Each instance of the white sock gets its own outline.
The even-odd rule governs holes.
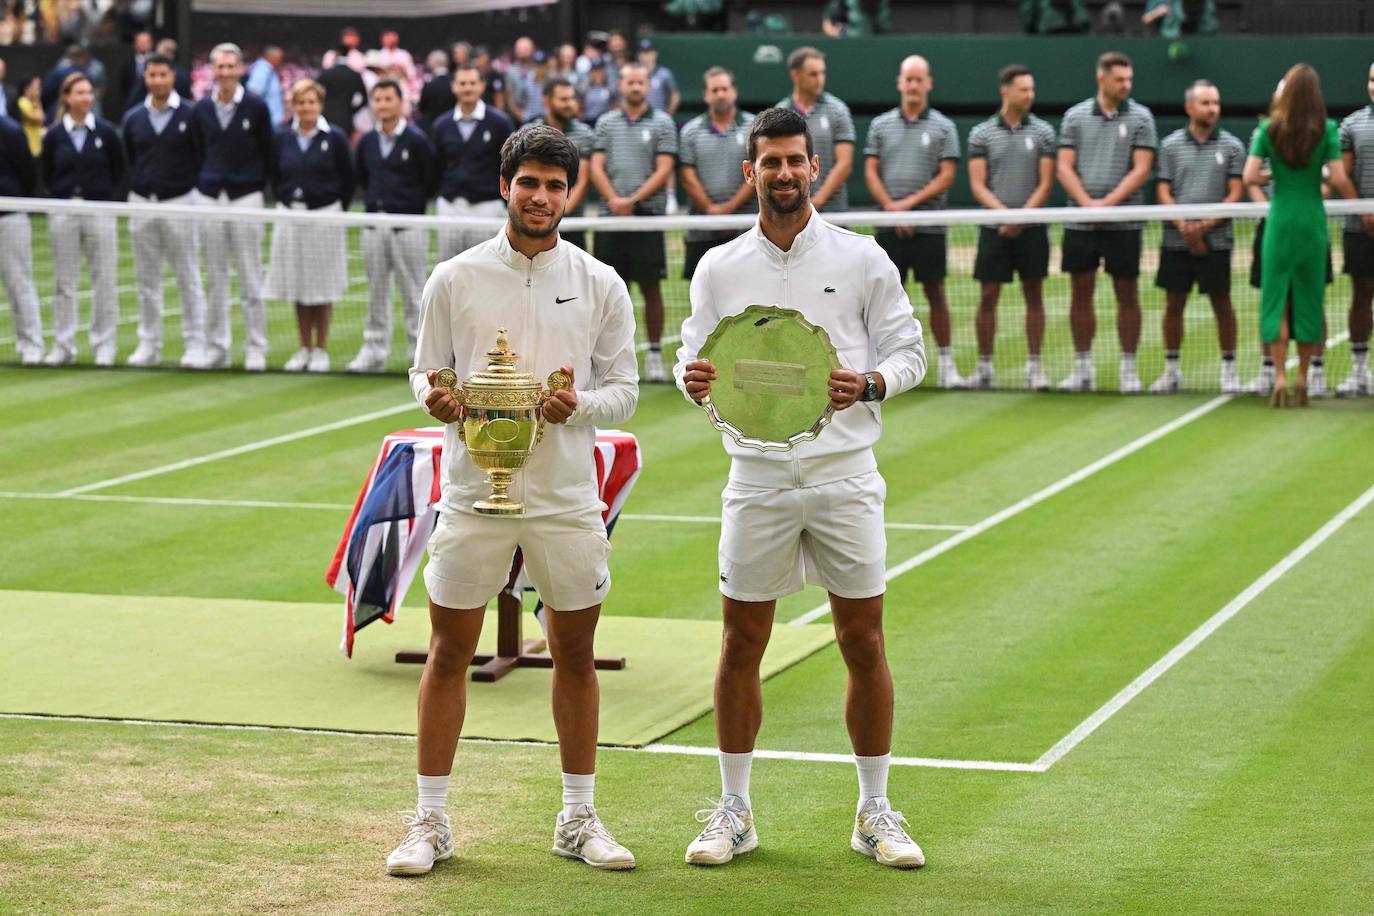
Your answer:
[[[1135,354],[1131,353],[1122,353],[1120,359],[1121,366],[1125,368],[1135,368],[1136,359]]]
[[[584,804],[589,805],[594,805],[594,790],[595,774],[574,774],[562,773],[563,810],[565,817],[571,817],[577,807]]]
[[[863,806],[872,799],[886,800],[888,775],[891,757],[889,753],[877,756],[866,756],[854,755],[858,774],[859,786],[859,798],[858,807],[861,811]]]
[[[993,366],[993,358],[990,356],[980,356],[978,361],[979,369],[983,368],[991,370]]]
[[[753,753],[728,753],[720,750],[719,757],[723,795],[734,795],[742,799],[747,807],[752,809],[749,793],[749,786]]]
[[[1092,356],[1092,352],[1090,351],[1080,351],[1076,353],[1077,362],[1080,367],[1087,367],[1091,366],[1093,361]]]
[[[1027,366],[1039,366],[1040,362],[1040,355],[1029,355],[1027,359]]]
[[[954,358],[954,354],[952,346],[938,347],[938,352],[940,360],[948,360],[952,361]]]
[[[1368,368],[1369,362],[1369,354],[1367,350],[1352,351],[1352,359],[1354,367],[1361,370]]]
[[[418,797],[417,806],[441,813],[445,812],[450,776],[429,776],[417,774]]]

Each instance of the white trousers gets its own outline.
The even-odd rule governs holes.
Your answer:
[[[262,290],[263,277],[262,250],[265,222],[234,222],[217,220],[212,216],[206,220],[203,236],[207,271],[207,345],[227,354],[232,346],[229,293],[231,264],[236,270],[245,332],[245,353],[267,354],[266,313]],[[198,195],[201,205],[209,207],[261,208],[265,205],[262,192],[254,192],[231,201],[225,193],[213,199]]]
[[[164,263],[169,262],[178,282],[181,307],[181,326],[186,353],[200,352],[205,342],[204,322],[205,298],[198,263],[198,226],[195,220],[138,216],[129,218],[128,227],[132,243],[139,308],[138,336],[141,343],[160,350],[162,346],[164,305],[163,286]],[[179,205],[191,204],[194,196],[190,193],[178,197],[162,199],[161,203]],[[130,192],[129,201],[147,204],[148,199]]]
[[[402,299],[405,332],[412,351],[415,346],[418,330],[420,297],[427,278],[428,230],[416,228],[397,229],[366,227],[361,231],[361,248],[369,286],[369,301],[364,333],[364,344],[383,357],[389,354],[392,340],[392,282],[394,278]]]
[[[81,277],[81,257],[84,250],[91,281],[92,299],[88,337],[93,354],[113,358],[118,318],[117,277],[118,249],[118,221],[114,216],[61,213],[53,213],[49,220],[49,232],[54,263],[55,289],[53,304],[54,348],[75,354],[78,316],[77,300]]]
[[[34,279],[30,219],[25,213],[11,213],[0,217],[0,278],[8,296],[13,317],[14,335],[20,357],[34,358],[42,355],[44,346],[42,319]]]
[[[495,231],[449,228],[438,229],[438,261],[443,262],[495,235]],[[506,202],[500,199],[472,204],[462,198],[455,198],[452,202],[440,196],[435,203],[437,216],[462,216],[503,218],[507,215]]]

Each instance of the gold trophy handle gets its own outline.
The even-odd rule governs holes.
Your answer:
[[[547,388],[548,394],[561,390],[571,390],[573,386],[572,383],[572,377],[560,368],[549,375],[547,381]]]
[[[445,367],[437,370],[435,377],[435,387],[447,389],[460,406],[465,404],[464,392],[459,386],[455,369]],[[463,419],[461,415],[456,424],[456,431],[460,441],[465,441]]]

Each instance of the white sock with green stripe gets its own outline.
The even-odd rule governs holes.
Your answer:
[[[886,800],[888,776],[891,754],[872,756],[854,755],[859,781],[859,794],[858,809],[862,810],[863,806],[872,799],[881,799]]]
[[[733,795],[742,799],[747,807],[753,810],[749,794],[749,789],[753,752],[735,753],[719,751],[719,760],[723,795]]]

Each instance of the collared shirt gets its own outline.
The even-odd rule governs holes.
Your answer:
[[[321,133],[328,133],[331,127],[325,119],[319,117],[314,128],[307,133],[301,129],[299,120],[292,118],[291,129],[295,136],[298,147],[302,152],[306,152],[317,135]]]
[[[676,157],[678,150],[678,134],[672,118],[663,112],[648,106],[641,116],[631,120],[620,107],[606,113],[597,123],[595,134],[595,150],[605,153],[607,174],[617,194],[628,196],[641,186],[655,170],[658,155],[665,154]],[[637,210],[645,214],[660,215],[666,211],[666,191],[661,187],[653,196],[641,202]],[[603,201],[600,208],[601,215],[610,215],[609,204]]]
[[[823,185],[835,163],[835,150],[838,143],[855,143],[857,138],[852,116],[847,105],[832,94],[824,92],[808,111],[801,110],[790,96],[779,101],[775,107],[790,108],[805,118],[812,137],[814,151],[820,160],[820,173],[812,186],[815,190]],[[848,209],[847,187],[842,184],[824,206],[823,211],[842,211]]]
[[[560,130],[576,148],[580,159],[585,160],[589,159],[595,147],[595,133],[587,124],[576,118],[571,119],[564,125],[552,123],[546,115],[535,119],[535,123],[543,124]]]
[[[719,130],[708,111],[691,120],[683,127],[679,140],[679,159],[682,165],[693,167],[709,199],[714,203],[726,203],[737,193],[743,181],[742,163],[747,157],[747,137],[755,115],[738,111],[724,131]],[[685,238],[689,241],[703,241],[720,237],[721,233],[699,230],[689,230]],[[753,196],[737,211],[741,213],[756,212],[758,202]],[[701,213],[693,202],[691,213]],[[725,237],[733,237],[737,232],[726,232]]]
[[[1340,148],[1342,152],[1353,152],[1355,159],[1351,177],[1361,198],[1374,197],[1374,105],[1367,105],[1343,119],[1339,129]],[[1345,229],[1363,232],[1363,224],[1359,215],[1351,215],[1346,218]]]
[[[1040,165],[1044,158],[1055,158],[1055,129],[1047,122],[1028,112],[1017,126],[1010,125],[999,113],[972,127],[968,140],[968,155],[970,159],[983,158],[987,160],[987,186],[997,199],[1010,208],[1023,207],[1040,183]]]
[[[907,118],[901,107],[896,107],[874,118],[869,127],[864,148],[864,156],[879,158],[879,177],[892,199],[904,198],[922,189],[936,177],[944,160],[959,160],[960,150],[957,129],[950,119],[929,106],[915,118]],[[947,207],[947,191],[922,203],[916,210],[938,210]],[[938,226],[920,226],[915,231],[922,234],[945,234],[945,228]]]
[[[1239,179],[1243,173],[1246,152],[1239,139],[1232,134],[1219,128],[1203,141],[1199,141],[1186,127],[1169,134],[1160,145],[1158,181],[1168,182],[1178,204],[1217,203],[1225,199],[1230,178]],[[1215,251],[1230,250],[1234,244],[1230,220],[1224,220],[1206,234],[1208,248]],[[1186,250],[1187,246],[1173,222],[1165,220],[1162,245],[1165,249]]]
[[[1095,96],[1069,108],[1060,125],[1059,147],[1076,149],[1075,169],[1088,195],[1097,200],[1113,191],[1131,170],[1134,149],[1155,150],[1159,147],[1154,117],[1148,108],[1131,99],[1125,100],[1113,114],[1100,108]],[[1073,229],[1113,229],[1122,230],[1143,228],[1143,222],[1101,224],[1068,224]],[[1143,190],[1139,188],[1123,205],[1143,204]]]
[[[405,131],[407,126],[406,118],[399,118],[395,127],[389,132],[385,131],[379,123],[376,129],[379,136],[380,153],[383,159],[389,158],[396,144]]]
[[[245,91],[244,86],[238,85],[229,103],[221,102],[217,85],[211,94],[218,120],[222,130],[227,130],[233,119],[238,106],[244,97]]]
[[[87,138],[95,130],[96,120],[93,113],[88,112],[83,121],[78,123],[69,114],[63,116],[63,126],[71,138],[72,142],[78,153],[82,151]]]
[[[148,111],[150,123],[155,133],[160,135],[171,121],[181,104],[181,96],[173,89],[164,107],[158,110],[151,95],[145,99],[144,104]]]
[[[659,64],[650,76],[647,98],[650,105],[657,109],[667,111],[672,95],[679,90],[673,73],[669,68]]]
[[[464,142],[469,140],[479,124],[486,116],[486,104],[479,98],[471,114],[464,114],[460,105],[455,106],[453,116]]]

